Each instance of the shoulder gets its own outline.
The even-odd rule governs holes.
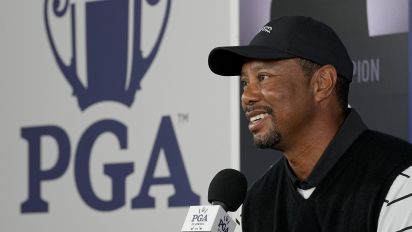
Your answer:
[[[371,130],[367,130],[355,141],[354,145],[358,150],[360,152],[354,152],[356,162],[362,170],[362,176],[367,184],[365,186],[369,188],[373,185],[372,184],[376,185],[379,189],[376,193],[376,206],[374,214],[375,216],[375,221],[380,228],[382,228],[382,223],[377,221],[382,221],[383,220],[378,218],[387,213],[384,209],[391,209],[386,207],[382,208],[382,204],[386,205],[401,196],[395,196],[391,193],[395,192],[399,193],[398,188],[400,185],[404,186],[406,180],[411,178],[404,178],[402,173],[412,165],[412,145],[406,141],[394,136]],[[379,213],[379,209],[381,209],[381,213]]]
[[[377,181],[380,183],[385,183],[385,187],[389,187],[396,177],[400,173],[408,167],[412,165],[412,145],[406,141],[390,135],[371,130],[367,130],[355,141],[350,152],[354,161],[362,170],[363,175],[367,181]]]
[[[263,190],[267,191],[267,188],[271,188],[276,181],[283,176],[284,170],[284,162],[285,157],[281,157],[277,162],[270,166],[266,172],[252,185],[248,191],[248,196],[252,195],[255,193],[259,193]]]
[[[284,157],[283,157],[272,165],[270,167],[249,189],[243,205],[243,210],[250,208],[254,208],[258,207],[262,204],[266,204],[269,202],[273,201],[274,192],[276,189],[277,183],[281,181],[284,171]]]
[[[275,193],[278,188],[277,185],[283,181],[285,173],[284,166],[284,157],[283,157],[274,164],[252,185],[248,191],[247,195],[242,207],[242,225],[243,231],[263,231],[263,228],[270,228],[270,222],[273,217],[273,210],[275,199]]]
[[[368,140],[368,144],[376,146],[377,149],[381,149],[393,151],[398,151],[407,152],[407,151],[411,152],[412,150],[412,145],[408,142],[404,140],[394,136],[380,132],[372,130],[366,130],[365,133],[361,135],[359,139],[360,141],[364,140]]]
[[[379,217],[378,226],[378,232],[389,231],[403,231],[406,229],[411,228],[412,224],[412,211],[409,209],[412,204],[412,165],[405,170],[403,171],[397,176],[385,198],[385,201],[382,206]]]
[[[378,162],[385,160],[391,163],[397,163],[399,164],[403,162],[412,163],[412,145],[408,142],[404,140],[391,135],[371,130],[367,130],[355,141],[352,147],[361,152],[364,158],[368,157],[372,163],[373,159]]]

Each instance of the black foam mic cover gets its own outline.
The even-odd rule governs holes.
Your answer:
[[[217,173],[210,183],[208,191],[208,199],[209,203],[214,204],[220,204],[227,211],[236,211],[243,202],[246,195],[247,189],[247,181],[244,175],[238,171],[234,169],[224,169]]]

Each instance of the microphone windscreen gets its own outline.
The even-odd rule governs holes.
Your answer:
[[[226,206],[228,211],[236,211],[243,202],[246,195],[247,189],[247,181],[244,175],[238,171],[234,169],[224,169],[217,173],[210,183],[208,191],[208,199],[209,203],[218,202],[222,202]]]

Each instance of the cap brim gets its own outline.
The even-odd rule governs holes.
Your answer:
[[[292,58],[296,56],[286,52],[267,47],[261,46],[233,46],[229,47],[218,47],[212,50],[209,55],[208,60],[208,64],[211,71],[219,75],[226,76],[236,76],[241,74],[241,70],[243,65],[246,60],[251,59],[269,59],[276,60]]]

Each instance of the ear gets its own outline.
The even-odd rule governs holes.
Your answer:
[[[313,85],[314,95],[317,102],[323,101],[331,96],[335,89],[337,78],[337,73],[335,68],[331,65],[324,65],[314,73],[312,81],[313,81]]]

